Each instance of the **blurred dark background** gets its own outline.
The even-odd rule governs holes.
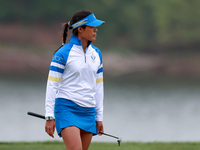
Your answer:
[[[0,74],[13,74],[11,73],[23,74],[27,73],[45,75],[48,73],[49,65],[54,51],[61,45],[62,23],[69,21],[75,12],[83,9],[92,11],[100,20],[105,20],[106,24],[98,27],[98,35],[97,39],[93,44],[101,49],[103,54],[104,66],[104,74],[110,77],[121,77],[140,74],[139,76],[143,75],[160,76],[197,77],[200,75],[200,55],[199,51],[200,45],[200,21],[199,17],[200,13],[200,0],[194,0],[126,0],[122,1],[118,0],[88,0],[84,1],[76,0],[71,1],[65,0],[0,0]]]

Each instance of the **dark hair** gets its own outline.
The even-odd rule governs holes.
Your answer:
[[[55,52],[59,50],[66,42],[68,34],[67,35],[68,29],[72,29],[71,25],[81,20],[91,14],[92,14],[92,12],[87,10],[82,10],[80,11],[79,11],[75,13],[70,21],[71,22],[64,23],[63,26],[64,27],[62,37],[62,44]],[[72,30],[72,34],[76,36],[78,35],[78,28]],[[87,25],[84,25],[80,27],[84,28],[87,27],[85,26]]]

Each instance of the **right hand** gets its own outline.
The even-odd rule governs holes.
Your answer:
[[[49,137],[50,135],[53,139],[54,138],[54,134],[53,136],[55,129],[55,121],[53,120],[49,120],[47,121],[46,122],[45,127],[45,131],[46,131],[48,135],[49,133]]]

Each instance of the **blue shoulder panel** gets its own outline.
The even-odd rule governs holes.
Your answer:
[[[91,43],[92,49],[93,47],[98,54],[100,59],[100,66],[103,62],[102,61],[102,54],[100,50],[101,49],[99,49],[93,45]],[[97,74],[101,73],[102,71],[103,73],[103,67],[102,67],[98,69]]]
[[[68,43],[68,44],[63,45],[54,55],[52,61],[53,62],[60,63],[58,64],[65,65],[66,64],[69,54],[70,51],[73,45],[73,44]]]
[[[102,54],[100,50],[101,49],[99,49],[93,45],[91,43],[92,48],[94,48],[99,55],[101,63],[100,61],[101,65],[102,63]]]

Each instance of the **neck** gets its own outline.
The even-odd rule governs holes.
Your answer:
[[[86,48],[88,45],[88,41],[86,42],[82,42],[81,40],[82,44],[83,47],[85,53],[86,52]]]
[[[84,52],[86,52],[86,48],[88,45],[88,43],[89,41],[83,38],[80,38],[82,45],[82,46],[84,50]]]

